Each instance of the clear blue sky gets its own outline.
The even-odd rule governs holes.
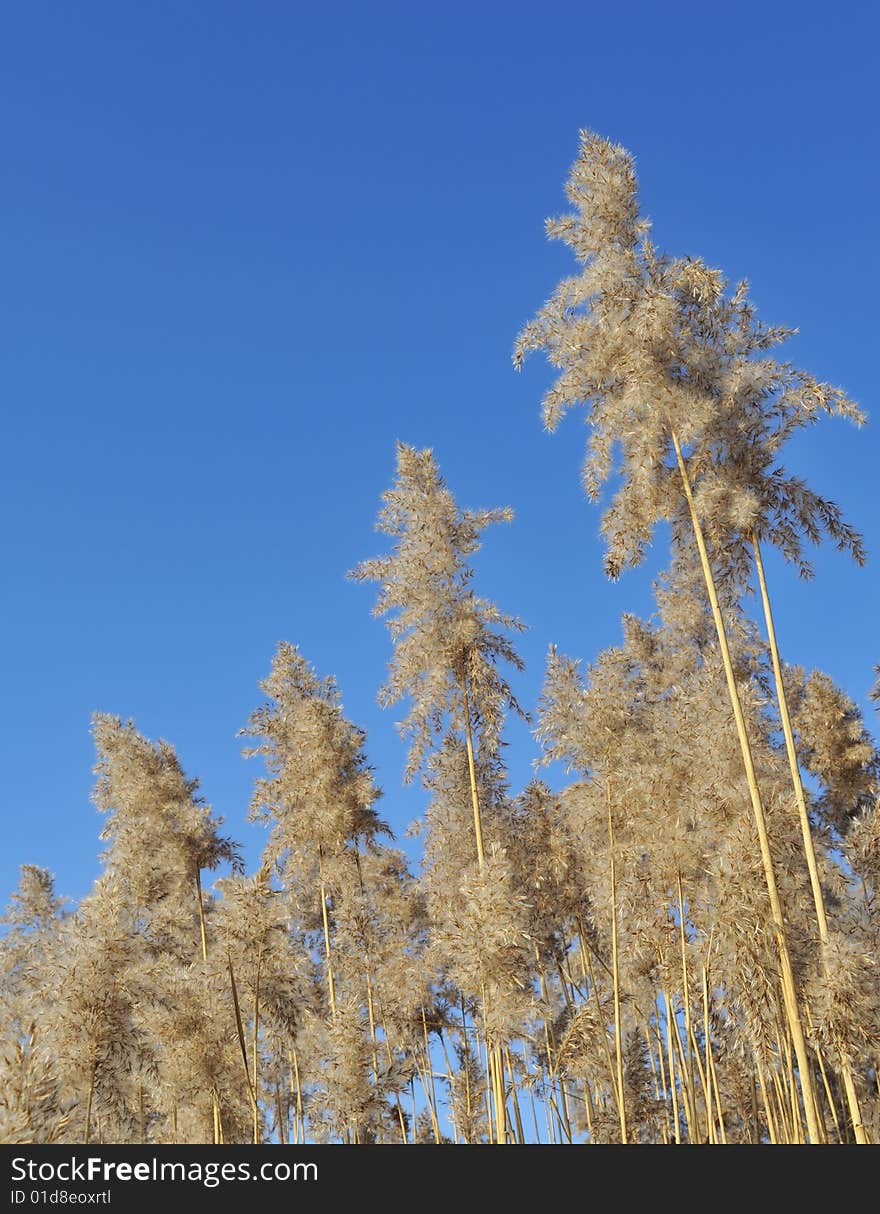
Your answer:
[[[382,548],[373,527],[379,496],[392,477],[395,439],[432,447],[463,505],[513,505],[516,524],[491,531],[479,563],[482,590],[527,622],[522,700],[535,703],[548,643],[588,659],[618,638],[621,612],[650,610],[650,580],[666,552],[614,586],[603,580],[595,511],[577,483],[585,430],[574,417],[551,439],[541,431],[537,404],[551,372],[538,358],[518,377],[509,363],[513,337],[571,265],[566,249],[544,241],[543,218],[564,208],[562,184],[587,126],[633,150],[658,243],[748,277],[764,319],[801,327],[787,356],[850,391],[877,420],[863,432],[829,421],[798,439],[788,463],[840,504],[866,537],[872,562],[860,572],[831,550],[819,556],[814,584],[771,565],[785,657],[828,670],[863,706],[880,649],[877,633],[878,565],[877,195],[876,9],[866,3],[500,3],[394,4],[42,2],[5,6],[0,42],[0,267],[3,565],[0,902],[14,886],[21,861],[50,866],[62,891],[81,897],[97,872],[99,818],[91,806],[91,711],[130,715],[146,735],[167,737],[253,859],[263,835],[243,820],[257,764],[240,759],[236,733],[255,704],[277,640],[288,639],[341,684],[347,713],[367,729],[388,816],[399,831],[422,807],[420,790],[400,791],[403,754],[389,713],[374,703],[390,649],[384,625],[370,617],[374,589],[345,582],[345,570]],[[511,732],[511,771],[521,784],[536,752],[526,730]]]

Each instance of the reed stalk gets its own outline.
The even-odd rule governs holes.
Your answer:
[[[235,1015],[237,1035],[252,1111],[254,1142],[259,1142],[259,1106],[255,1086],[251,1076],[248,1059],[248,1055],[237,987],[231,955],[227,949],[227,964]]]
[[[680,1146],[682,1139],[674,1057],[673,1032],[677,1038],[677,1028],[673,1030],[673,1014],[670,996],[667,990],[664,986],[663,991],[666,1019],[666,1041],[669,1078],[669,1089],[671,1094],[673,1115],[673,1126],[675,1143]]]
[[[826,908],[800,769],[783,677],[774,621],[759,540],[756,532],[752,529],[751,540],[771,656],[777,701],[802,836],[805,859],[807,864],[822,952],[823,973],[828,977],[827,950],[829,939]],[[869,1141],[863,1120],[850,1062],[845,1050],[838,1044],[838,1057],[854,1134],[858,1144],[867,1145]]]
[[[318,846],[319,882],[326,967],[329,998],[333,1024],[337,1019],[337,1009],[335,985],[332,962],[328,911],[327,910],[327,899],[323,866],[323,848]]]
[[[760,1060],[756,1058],[756,1070],[758,1082],[761,1092],[768,1132],[768,1136],[772,1145],[776,1145],[780,1140],[775,1116],[771,1104],[764,1073],[764,1068]]]
[[[676,431],[670,425],[670,431],[716,629],[748,785],[753,814],[758,833],[760,853],[770,905],[781,969],[783,997],[798,1064],[801,1073],[804,1110],[810,1139],[815,1143],[821,1140],[820,1126],[809,1078],[809,1059],[800,1016],[787,936],[787,931],[771,853],[766,817],[757,779],[751,748],[731,657],[726,630],[717,595],[715,581],[695,503],[687,467]]]
[[[200,868],[196,865],[195,874],[195,888],[199,919],[201,954],[203,964],[205,991],[210,1007],[211,995],[207,972],[207,942],[206,919],[204,910]],[[218,1145],[221,1140],[221,1125],[218,1093],[213,1085],[211,1089],[212,1109],[212,1122],[213,1144]]]
[[[622,1033],[619,970],[615,843],[610,787],[606,780],[605,789],[610,865],[610,877],[612,944],[612,964],[614,1019],[614,1034],[616,1065],[616,1075],[621,1142],[625,1145],[628,1141],[623,1066]]]
[[[682,881],[680,871],[677,875],[677,893],[679,917],[679,939],[682,975],[682,997],[685,1020],[685,1039],[682,1047],[684,1052],[692,1105],[692,1113],[696,1129],[696,1092],[694,1062],[694,1056],[691,1045],[694,1036],[691,1015],[687,958],[687,945]],[[703,1076],[703,1089],[705,1094],[705,1082]]]

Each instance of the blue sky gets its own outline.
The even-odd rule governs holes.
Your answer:
[[[636,155],[644,205],[659,244],[749,278],[763,318],[801,328],[786,356],[847,390],[876,417],[877,150],[875,52],[880,22],[869,4],[476,4],[130,3],[35,3],[6,7],[0,44],[0,196],[3,602],[0,797],[4,819],[0,901],[14,888],[22,861],[50,866],[63,892],[81,897],[96,874],[100,820],[90,804],[92,710],[131,716],[146,735],[167,737],[253,860],[263,833],[244,819],[256,763],[243,761],[236,733],[255,704],[277,640],[297,642],[322,674],[336,674],[348,714],[367,730],[388,817],[399,831],[421,810],[421,791],[400,789],[404,749],[374,698],[390,652],[384,625],[370,616],[374,588],[346,583],[345,571],[382,548],[373,528],[379,496],[393,475],[395,439],[432,447],[462,505],[513,505],[517,522],[491,531],[479,562],[481,590],[526,621],[521,699],[534,705],[548,643],[588,659],[618,638],[621,612],[650,610],[650,580],[666,556],[660,542],[644,568],[611,585],[602,576],[597,514],[578,489],[584,426],[573,416],[552,439],[541,431],[537,405],[551,372],[536,358],[517,376],[509,360],[514,336],[572,264],[565,248],[544,241],[543,218],[564,208],[562,187],[584,126],[621,142]],[[788,464],[841,506],[866,537],[871,562],[860,572],[833,551],[819,553],[812,585],[769,562],[784,656],[829,671],[863,707],[880,651],[876,633],[880,547],[876,483],[878,422],[858,433],[843,422],[823,422],[789,449]],[[523,783],[536,752],[525,728],[510,731],[512,776]]]

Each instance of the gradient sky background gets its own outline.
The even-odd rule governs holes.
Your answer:
[[[564,209],[562,187],[584,126],[621,142],[636,154],[644,206],[659,244],[749,278],[763,318],[801,327],[785,356],[847,389],[878,420],[861,432],[829,420],[798,438],[786,460],[864,531],[871,560],[861,572],[832,550],[819,553],[812,585],[769,561],[784,657],[829,671],[877,722],[866,697],[879,656],[878,620],[880,389],[877,367],[877,8],[866,3],[470,4],[132,3],[32,3],[5,6],[0,34],[0,266],[3,570],[0,902],[14,888],[22,861],[51,867],[61,891],[79,898],[98,872],[100,818],[90,804],[92,710],[132,716],[143,733],[168,738],[253,862],[265,836],[244,818],[257,763],[242,760],[237,732],[256,703],[278,639],[296,642],[321,673],[337,675],[347,714],[367,729],[387,816],[399,831],[421,810],[422,791],[400,789],[404,750],[375,697],[390,651],[385,625],[370,616],[375,587],[346,583],[345,571],[383,547],[373,528],[379,496],[393,476],[395,439],[430,447],[463,506],[513,505],[516,523],[490,531],[478,564],[480,590],[531,625],[520,646],[529,666],[515,687],[533,707],[549,642],[588,660],[618,637],[621,612],[651,610],[650,583],[667,554],[660,540],[645,567],[612,586],[602,575],[597,513],[578,488],[585,429],[573,416],[552,439],[541,432],[537,406],[551,371],[536,357],[518,377],[509,360],[515,334],[573,264],[565,247],[544,241],[543,218]],[[512,778],[524,783],[537,750],[524,726],[510,730]]]

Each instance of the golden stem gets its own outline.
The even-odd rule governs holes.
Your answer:
[[[567,1091],[563,1077],[560,1073],[559,1080],[559,1088],[561,1099],[564,1122],[565,1133],[569,1143],[573,1143],[573,1137],[570,1119]]]
[[[652,1077],[652,1081],[654,1093],[654,1097],[658,1104],[659,1104],[663,1098],[665,1106],[665,1092],[662,1098],[657,1065],[654,1056],[651,1038],[650,1028],[646,1026],[644,1032],[646,1045]],[[666,1127],[661,1127],[661,1132],[664,1143],[668,1142],[668,1135]],[[668,1113],[664,1106],[664,1111],[668,1126]]]
[[[614,1005],[614,1033],[616,1064],[616,1076],[621,1143],[627,1144],[627,1131],[623,1063],[619,970],[617,913],[616,894],[616,870],[614,834],[610,787],[606,781],[605,786],[610,863],[613,997]]]
[[[332,1020],[335,1024],[337,1017],[337,1010],[334,978],[332,965],[330,936],[326,892],[323,870],[323,851],[319,845],[318,854],[320,894],[328,986]]]
[[[802,782],[788,703],[782,675],[781,662],[759,540],[753,529],[751,539],[771,655],[777,699],[794,795],[796,802],[813,898],[820,941],[823,949],[822,958],[823,972],[828,976],[827,957],[825,953],[829,938],[826,909],[808,811]],[[869,1140],[864,1126],[849,1059],[841,1047],[838,1051],[841,1071],[857,1144],[867,1145]]]
[[[795,1071],[793,1053],[791,1047],[790,1032],[786,1032],[783,1036],[783,1042],[785,1065],[786,1091],[788,1095],[791,1118],[791,1125],[796,1141],[803,1143],[802,1124],[800,1114],[799,1090]],[[801,1073],[801,1083],[800,1088],[802,1092],[809,1077]]]
[[[861,1113],[851,1067],[848,1060],[841,1050],[841,1072],[844,1084],[853,1122],[853,1130],[857,1143],[869,1145],[870,1141],[866,1129],[861,1120]]]
[[[305,1139],[304,1107],[303,1103],[297,1051],[293,1049],[293,1062],[296,1092],[296,1105],[297,1117],[299,1125],[299,1134],[300,1142],[304,1144]]]
[[[682,1099],[687,1126],[689,1142],[695,1143],[698,1135],[692,1091],[690,1087],[689,1077],[683,1043],[681,1037],[681,1031],[673,1001],[673,1024],[674,1028],[673,1045],[678,1061],[678,1067],[681,1078]]]
[[[705,964],[702,968],[702,977],[704,1012],[704,1028],[706,1063],[706,1072],[708,1080],[707,1099],[709,1119],[716,1141],[719,1135],[722,1144],[726,1144],[726,1132],[714,1058],[711,1043],[711,1027],[708,982],[708,970]],[[716,1135],[712,1110],[712,1094],[713,1092],[718,1119],[718,1131]]]
[[[682,972],[682,996],[685,1019],[685,1038],[682,1047],[685,1058],[691,1102],[691,1113],[694,1119],[693,1126],[696,1132],[696,1089],[692,1043],[694,1035],[692,1026],[687,961],[687,946],[681,874],[677,873],[677,888],[679,915],[679,938]],[[701,1074],[704,1094],[705,1092],[705,1077]],[[707,1110],[707,1132],[710,1118]],[[696,1060],[699,1064],[699,1055]]]
[[[615,1065],[608,1042],[607,1030],[603,1026],[602,1040],[603,1048],[609,1073],[612,1092],[618,1112],[618,1117],[621,1121],[621,1111],[622,1102],[621,1095],[618,1085],[618,1078]],[[593,995],[599,1021],[603,1022],[603,1015],[592,963],[592,955],[591,950],[587,955],[587,962],[589,973],[591,991]]]
[[[663,1099],[664,1125],[663,1133],[664,1137],[664,1142],[668,1143],[670,1137],[673,1133],[668,1102],[669,1085],[667,1083],[666,1070],[664,1058],[663,1043],[658,1031],[657,1052],[660,1072],[661,1088]]]
[[[263,952],[263,944],[259,945],[255,979],[252,1042],[253,1074],[253,1141],[254,1145],[259,1145],[261,1141],[258,1098],[259,1084],[259,1051],[258,1046],[260,1006],[259,1002]]]
[[[446,1077],[451,1094],[453,1088],[453,1070],[446,1043],[446,1038],[441,1028],[438,1035],[442,1050],[446,1069]],[[459,1133],[454,1103],[451,1103],[449,1113],[451,1121],[453,1133],[453,1141],[455,1145],[459,1145]]]
[[[675,1064],[674,1059],[673,1032],[677,1035],[677,1027],[673,1030],[673,1015],[670,997],[668,992],[664,986],[663,993],[666,1012],[666,1032],[669,1078],[669,1086],[672,1098],[674,1136],[676,1144],[681,1144],[682,1140],[677,1093]]]
[[[234,1008],[238,1040],[252,1109],[254,1133],[258,1135],[258,1123],[259,1111],[254,1084],[251,1078],[248,1060],[244,1031],[236,982],[230,953],[227,948],[227,963]]]
[[[715,625],[744,765],[753,813],[758,833],[760,851],[780,960],[783,996],[798,1065],[801,1072],[804,1108],[809,1136],[814,1143],[821,1141],[819,1120],[809,1079],[810,1071],[808,1054],[800,1017],[783,911],[773,864],[765,813],[757,780],[751,748],[731,657],[727,636],[703,533],[697,513],[685,460],[674,428],[670,428],[671,435]]]
[[[592,1095],[588,1078],[585,1075],[583,1081],[584,1096],[585,1118],[588,1135],[592,1139],[594,1134],[593,1127],[593,1108]]]
[[[209,1004],[211,1003],[210,988],[207,981],[207,945],[206,922],[204,910],[200,872],[200,868],[196,866],[195,877],[195,885],[199,918],[201,951],[203,964],[205,971],[205,987]],[[211,1087],[212,1109],[213,1144],[218,1145],[221,1140],[221,1127],[217,1088]]]
[[[466,676],[462,673],[461,680],[461,688],[463,700],[467,755],[474,822],[478,867],[481,873],[484,867],[484,846],[481,813],[475,767],[475,759],[471,719],[471,713]]]
[[[466,1113],[468,1127],[472,1126],[472,1104],[469,1061],[470,1057],[467,1029],[466,1011],[464,995],[462,991],[461,997],[462,1031],[464,1049],[463,1054],[464,1058]]]
[[[287,1133],[287,1119],[283,1109],[281,1090],[280,1085],[276,1082],[274,1086],[276,1119],[278,1129],[279,1141],[281,1145],[287,1145],[288,1134]]]
[[[761,1092],[770,1141],[773,1145],[777,1144],[779,1140],[779,1136],[777,1132],[775,1119],[768,1093],[765,1080],[763,1067],[760,1061],[756,1057],[756,1067],[758,1082]]]
[[[429,1081],[429,1090],[426,1088],[431,1113],[432,1125],[436,1143],[439,1145],[441,1141],[441,1135],[436,1111],[437,1105],[436,1089],[431,1058],[425,1010],[423,1005],[421,1011],[424,1040],[425,1063]]]

